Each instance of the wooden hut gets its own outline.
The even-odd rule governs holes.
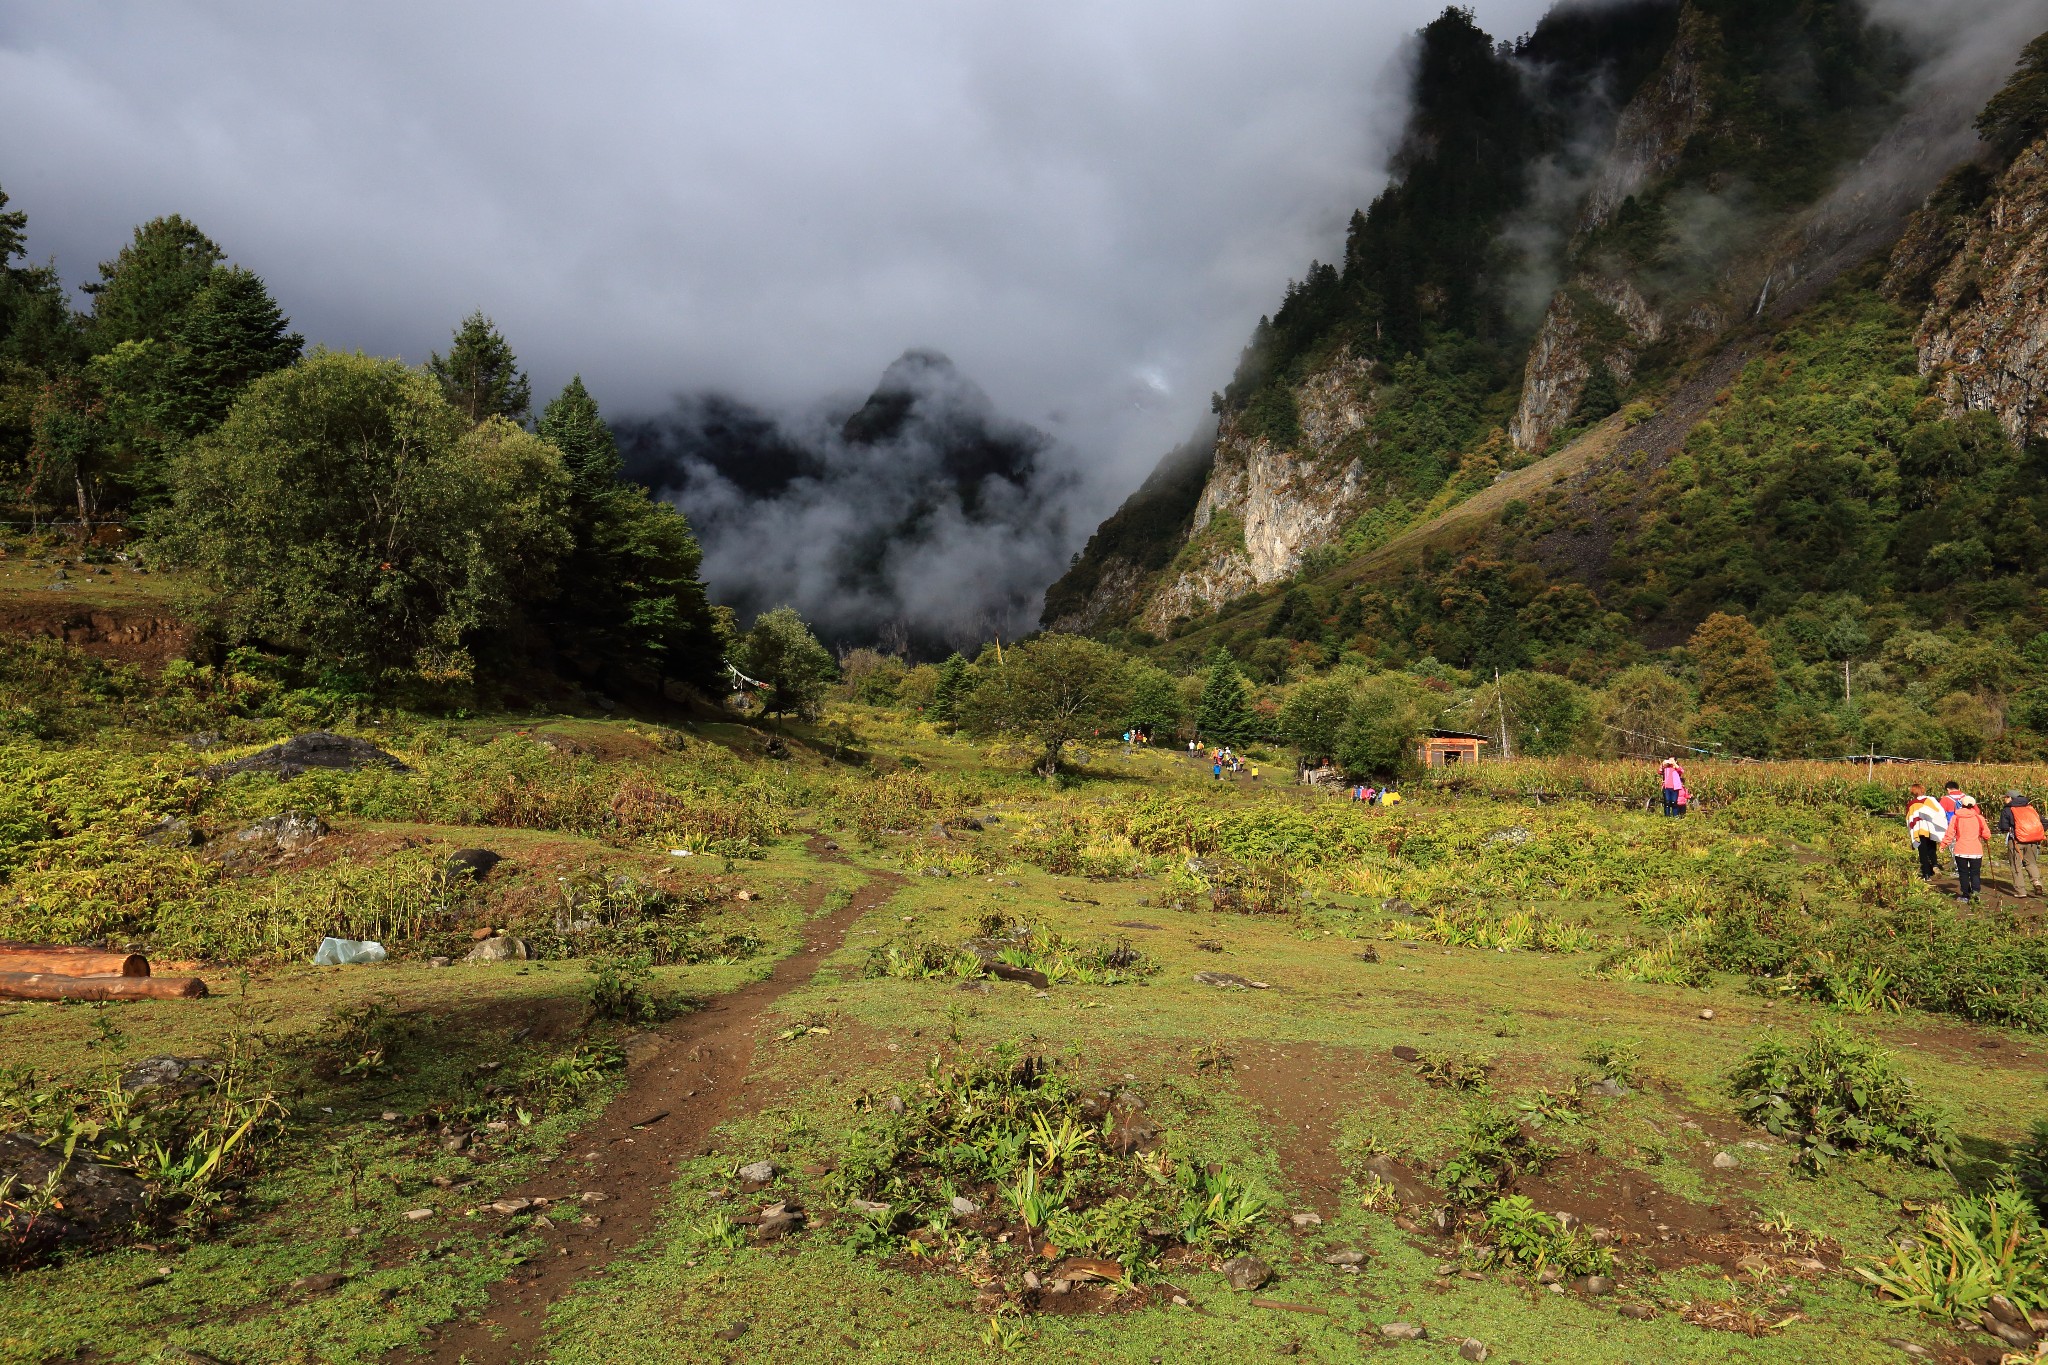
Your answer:
[[[1489,742],[1485,737],[1468,733],[1437,729],[1425,733],[1418,742],[1416,751],[1417,763],[1426,768],[1439,768],[1478,761],[1480,747]]]

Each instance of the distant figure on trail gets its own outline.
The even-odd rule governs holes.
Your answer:
[[[1678,793],[1684,788],[1684,771],[1675,758],[1667,757],[1663,762],[1660,769],[1663,809],[1665,816],[1672,817],[1679,815]]]
[[[1213,776],[1216,780],[1221,780],[1223,769],[1222,760],[1219,758],[1213,762],[1212,770]]]
[[[1906,814],[1908,835],[1918,856],[1920,874],[1924,880],[1932,880],[1937,869],[1941,844],[1949,823],[1949,812],[1944,810],[1941,802],[1928,794],[1922,784],[1914,783],[1909,790],[1910,797]]]
[[[1390,807],[1400,804],[1404,798],[1396,791],[1389,787],[1381,792],[1378,804],[1384,807]]]
[[[1673,815],[1682,818],[1687,814],[1692,798],[1689,788],[1681,785],[1676,794]]]
[[[1982,863],[1990,832],[1975,799],[1967,794],[1958,792],[1955,797],[1957,808],[1943,837],[1943,847],[1952,846],[1959,880],[1958,900],[1967,903],[1973,902],[1981,889]]]
[[[2020,792],[2009,792],[1998,822],[1998,832],[2006,836],[2014,897],[2028,898],[2027,882],[2031,881],[2034,893],[2044,890],[2038,859],[2041,844],[2048,835],[2038,810]]]

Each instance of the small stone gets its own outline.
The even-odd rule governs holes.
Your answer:
[[[452,959],[446,956],[437,955],[427,958],[427,965],[431,968],[446,968],[452,964]]]
[[[432,1209],[428,1208],[420,1208],[407,1211],[402,1216],[408,1221],[417,1222],[432,1218],[436,1212]]]
[[[2034,1336],[2026,1330],[2000,1321],[1989,1312],[1979,1314],[1979,1324],[1985,1331],[2019,1351],[2032,1352],[2036,1344]]]
[[[963,1217],[976,1215],[981,1212],[981,1206],[971,1200],[959,1195],[955,1195],[951,1198],[949,1206],[953,1214]]]
[[[1738,1168],[1741,1164],[1739,1158],[1727,1151],[1721,1151],[1716,1154],[1712,1160],[1712,1166],[1716,1169],[1726,1170]]]
[[[1416,1341],[1428,1338],[1426,1328],[1420,1325],[1398,1322],[1381,1324],[1379,1331],[1382,1338],[1395,1341]]]
[[[1566,1292],[1564,1285],[1560,1282],[1552,1282],[1547,1285],[1548,1292],[1558,1295],[1562,1295]]]
[[[765,1184],[774,1179],[780,1168],[771,1160],[759,1160],[741,1166],[737,1173],[740,1180],[752,1184]]]
[[[376,1116],[388,1123],[397,1123],[400,1115],[396,1109],[387,1109],[382,1113]]]
[[[1300,1212],[1291,1215],[1290,1221],[1296,1229],[1306,1229],[1321,1226],[1324,1220],[1317,1212]]]
[[[1591,1087],[1591,1093],[1610,1098],[1619,1098],[1627,1096],[1630,1092],[1627,1086],[1617,1079],[1610,1077],[1603,1079]]]
[[[1647,1305],[1637,1304],[1624,1304],[1618,1307],[1617,1311],[1620,1316],[1640,1321],[1647,1321],[1656,1317],[1656,1311]]]
[[[535,1200],[519,1197],[506,1197],[484,1206],[484,1210],[504,1215],[512,1215],[524,1212],[535,1206]]]
[[[1561,1273],[1554,1267],[1547,1266],[1540,1270],[1537,1276],[1538,1282],[1547,1285],[1554,1285],[1559,1283],[1562,1278]]]
[[[1269,1265],[1255,1256],[1242,1255],[1226,1260],[1221,1268],[1226,1281],[1235,1291],[1249,1291],[1258,1288],[1270,1278],[1273,1272]]]
[[[1368,1258],[1366,1253],[1355,1249],[1344,1249],[1327,1253],[1323,1259],[1325,1264],[1337,1267],[1355,1267],[1365,1263]]]
[[[593,1190],[588,1190],[581,1193],[578,1197],[579,1202],[587,1207],[604,1201],[610,1197],[604,1192]]]
[[[1715,1011],[1710,1008],[1705,1008],[1699,1011],[1699,1017],[1703,1020],[1711,1020],[1715,1018]]]
[[[1590,1275],[1579,1281],[1579,1289],[1590,1295],[1601,1296],[1610,1295],[1615,1291],[1616,1283],[1612,1278],[1602,1275]]]
[[[1043,1283],[1035,1271],[1027,1270],[1023,1276],[1022,1284],[1026,1290],[1035,1291],[1041,1288]]]
[[[305,1275],[295,1281],[295,1287],[310,1293],[323,1293],[331,1291],[347,1281],[347,1275],[338,1273],[326,1272]]]
[[[1472,1362],[1485,1362],[1489,1356],[1488,1348],[1480,1341],[1474,1338],[1468,1338],[1460,1345],[1459,1354],[1462,1359]]]
[[[1927,1348],[1906,1340],[1894,1338],[1882,1339],[1884,1344],[1899,1350],[1912,1357],[1928,1359],[1933,1359],[1935,1353]]]
[[[891,1206],[884,1202],[878,1202],[860,1198],[849,1199],[849,1207],[854,1211],[867,1215],[885,1214],[889,1211]]]

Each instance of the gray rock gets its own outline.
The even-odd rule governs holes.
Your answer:
[[[1344,1249],[1328,1253],[1323,1258],[1324,1264],[1340,1267],[1354,1267],[1364,1264],[1368,1259],[1366,1253],[1353,1249]]]
[[[1994,1294],[1985,1301],[1985,1310],[1998,1320],[2008,1325],[2025,1329],[2030,1325],[2024,1313],[2004,1294]]]
[[[465,956],[465,962],[485,963],[528,959],[528,948],[524,941],[516,937],[503,935],[479,941]]]
[[[1251,980],[1234,973],[1210,971],[1197,971],[1192,977],[1197,983],[1222,988],[1247,989],[1268,989],[1267,983]]]
[[[1271,1278],[1273,1272],[1270,1266],[1259,1258],[1248,1255],[1240,1255],[1224,1262],[1221,1269],[1226,1281],[1232,1289],[1240,1291],[1254,1290]]]
[[[774,1161],[765,1159],[742,1165],[738,1171],[738,1178],[748,1183],[757,1184],[765,1184],[774,1179],[780,1169]]]
[[[144,844],[159,847],[185,848],[198,847],[204,843],[204,835],[186,820],[169,817],[164,817],[145,831],[140,838]]]
[[[137,1225],[149,1211],[144,1183],[130,1171],[75,1158],[67,1162],[62,1153],[42,1146],[23,1134],[0,1134],[0,1188],[10,1188],[9,1203],[0,1206],[0,1269],[35,1263],[60,1250],[109,1243]],[[41,1207],[40,1193],[47,1187],[53,1196],[48,1208]]]
[[[294,1282],[295,1287],[310,1293],[323,1293],[332,1291],[347,1281],[348,1275],[332,1272],[323,1272],[304,1275]]]
[[[1324,1222],[1319,1213],[1311,1212],[1293,1213],[1290,1217],[1291,1225],[1300,1231],[1319,1226]]]
[[[2021,1328],[2000,1321],[1989,1312],[1979,1314],[1979,1324],[1983,1330],[2017,1350],[2032,1353],[2037,1343],[2032,1333]]]
[[[122,1089],[132,1094],[158,1088],[167,1088],[170,1093],[182,1093],[202,1088],[212,1083],[221,1065],[218,1059],[162,1055],[148,1058],[134,1064],[123,1073],[120,1079]]]
[[[286,781],[310,769],[352,771],[371,766],[381,766],[397,772],[411,772],[409,768],[394,756],[366,740],[327,732],[316,731],[300,735],[246,757],[209,768],[205,776],[216,779],[246,772],[269,772]]]
[[[287,810],[249,825],[234,836],[242,851],[262,856],[273,852],[286,855],[294,855],[304,851],[330,832],[330,827],[316,815],[294,810]]]
[[[948,869],[928,866],[922,869],[920,875],[933,878],[947,878],[952,875]]]
[[[963,1217],[976,1215],[981,1212],[981,1206],[973,1201],[961,1196],[955,1195],[950,1199],[949,1206],[954,1215]]]
[[[1716,1154],[1712,1160],[1712,1166],[1716,1169],[1726,1170],[1738,1168],[1741,1164],[1739,1159],[1731,1153],[1722,1150]]]
[[[1612,1278],[1602,1275],[1591,1275],[1580,1280],[1577,1285],[1582,1291],[1590,1295],[1601,1296],[1611,1295],[1615,1291],[1616,1283]]]
[[[1420,1325],[1398,1322],[1381,1324],[1379,1329],[1380,1335],[1385,1339],[1396,1341],[1415,1341],[1427,1339],[1427,1329]]]
[[[1620,1316],[1640,1321],[1649,1321],[1657,1316],[1655,1309],[1647,1305],[1639,1304],[1624,1304],[1618,1307],[1617,1311]]]
[[[1490,1354],[1488,1348],[1476,1338],[1468,1338],[1460,1344],[1459,1353],[1461,1359],[1472,1362],[1485,1362]]]
[[[1610,1098],[1622,1098],[1631,1093],[1628,1087],[1617,1079],[1611,1077],[1603,1079],[1590,1088],[1591,1093]]]

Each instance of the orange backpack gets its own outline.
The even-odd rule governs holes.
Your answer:
[[[2017,843],[2041,843],[2048,834],[2044,827],[2038,810],[2031,805],[2010,807],[2013,826],[2013,837]]]

